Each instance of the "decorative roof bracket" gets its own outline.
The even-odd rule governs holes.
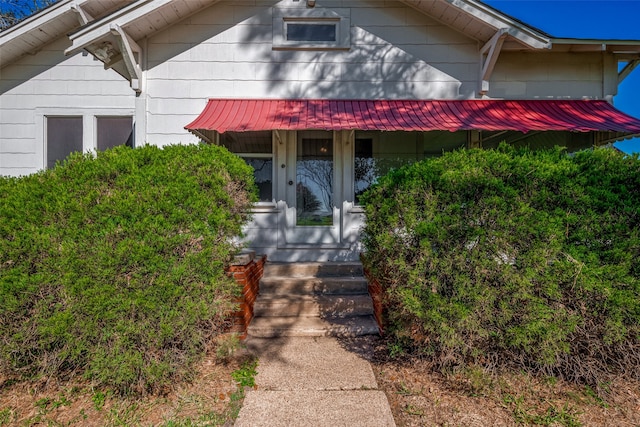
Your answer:
[[[139,64],[139,60],[142,50],[138,44],[117,24],[112,24],[110,27],[111,34],[115,36],[118,42],[123,61],[129,75],[132,89],[137,93],[141,92],[140,80],[142,76],[142,72]]]
[[[480,67],[479,90],[479,95],[485,95],[489,89],[489,81],[503,44],[509,34],[509,28],[500,28],[480,50]]]
[[[634,69],[640,65],[640,56],[639,58],[633,59],[628,62],[618,74],[618,84],[622,83],[622,82]]]
[[[90,22],[94,20],[94,18],[88,13],[83,9],[79,1],[75,1],[71,6],[70,9],[77,13],[78,14],[78,18],[81,25],[85,25]]]

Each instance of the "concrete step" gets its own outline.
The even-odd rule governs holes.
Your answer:
[[[297,277],[325,277],[340,276],[361,277],[363,274],[362,264],[353,262],[344,262],[290,263],[272,263],[268,262],[264,267],[264,277],[274,276]]]
[[[373,316],[355,316],[346,318],[328,318],[324,319],[317,317],[258,317],[254,318],[248,330],[248,334],[253,337],[260,337],[265,338],[269,337],[292,336],[298,337],[307,336],[326,336],[349,337],[378,334],[378,327]]]
[[[264,275],[260,283],[260,295],[277,294],[289,295],[293,294],[302,295],[325,294],[367,294],[367,281],[363,276],[357,277],[345,276],[347,277],[298,277],[276,276],[270,276]]]
[[[258,317],[290,317],[295,316],[314,317],[344,317],[369,315],[373,314],[373,306],[371,298],[367,293],[362,295],[318,295],[314,296],[306,295],[262,295],[256,302],[254,308],[254,314]]]

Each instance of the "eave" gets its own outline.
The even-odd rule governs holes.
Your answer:
[[[508,32],[508,37],[503,46],[503,50],[526,49],[551,49],[551,36],[539,30],[525,24],[518,20],[500,12],[479,1],[473,0],[401,0],[402,2],[425,14],[462,33],[484,45],[492,39],[497,31],[504,29]]]
[[[50,43],[85,24],[88,19],[99,18],[133,0],[61,0],[0,33],[0,68],[12,63],[21,57],[28,54],[34,54],[47,44]]]
[[[86,50],[104,63],[106,68],[112,68],[130,81],[133,89],[138,93],[141,89],[139,82],[141,71],[141,49],[136,42],[150,36],[197,12],[203,8],[211,5],[220,0],[138,0],[103,18],[89,23],[68,36],[72,45],[64,51],[66,55],[74,54],[81,50]]]
[[[611,53],[615,55],[623,57],[627,56],[632,58],[640,55],[640,40],[597,39],[560,38],[551,38],[552,51],[565,52],[604,52]]]

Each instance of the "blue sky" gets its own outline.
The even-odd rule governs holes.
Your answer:
[[[538,29],[542,30],[555,37],[562,38],[580,38],[640,40],[640,0],[483,0],[483,2]],[[627,77],[619,87],[618,94],[614,99],[614,105],[622,111],[640,119],[640,65]],[[626,152],[640,152],[640,137],[636,139],[617,143],[617,147]]]

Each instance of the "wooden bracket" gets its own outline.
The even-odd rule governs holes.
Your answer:
[[[489,81],[503,44],[509,34],[509,30],[506,28],[500,28],[480,50],[480,64],[479,95],[485,95],[489,89]]]
[[[118,42],[122,56],[123,61],[129,75],[132,89],[137,93],[141,93],[140,81],[142,77],[142,73],[139,64],[139,58],[142,50],[138,44],[117,24],[112,24],[110,28],[111,34],[115,36]]]
[[[639,65],[640,65],[640,58],[636,58],[627,62],[627,63],[623,68],[623,69],[619,71],[618,76],[618,84],[622,83],[623,80]]]
[[[70,9],[78,14],[78,18],[80,22],[81,25],[85,25],[90,22],[94,20],[94,18],[82,8],[81,4],[77,1],[76,1],[71,5]]]

